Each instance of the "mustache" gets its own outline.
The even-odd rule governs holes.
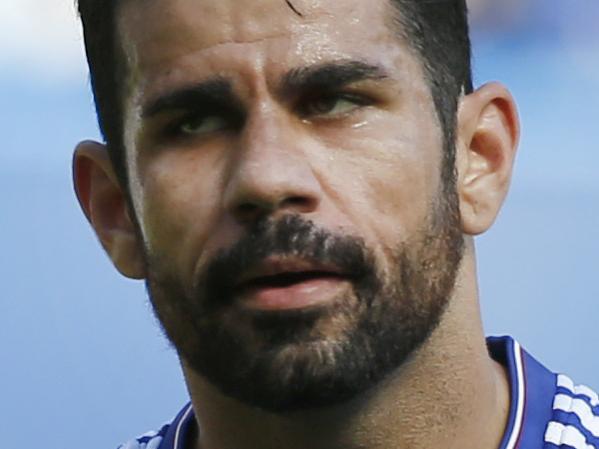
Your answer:
[[[230,248],[220,250],[207,266],[199,280],[195,291],[201,291],[205,308],[218,308],[230,304],[234,298],[236,285],[243,273],[270,257],[291,257],[319,265],[333,266],[343,275],[356,280],[372,278],[374,274],[373,256],[360,237],[335,234],[298,215],[287,215],[278,220],[266,219],[259,220],[250,227],[247,233]]]

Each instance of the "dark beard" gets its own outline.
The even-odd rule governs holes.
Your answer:
[[[384,272],[374,255],[358,237],[335,235],[296,215],[285,216],[278,221],[259,221],[232,248],[218,253],[193,287],[186,289],[174,277],[165,275],[165,264],[148,256],[148,290],[153,306],[166,334],[187,366],[204,377],[225,394],[250,405],[276,412],[284,412],[335,405],[363,393],[402,366],[438,325],[451,295],[463,251],[463,239],[459,226],[457,201],[447,201],[435,206],[425,229],[394,252],[388,272]],[[295,257],[336,266],[351,279],[351,288],[325,307],[307,310],[258,313],[235,307],[235,279],[248,268],[273,255]]]

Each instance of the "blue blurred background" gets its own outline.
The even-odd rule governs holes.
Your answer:
[[[0,5],[0,247],[0,423],[2,447],[61,449],[79,447],[113,448],[126,439],[152,429],[171,417],[187,399],[176,357],[162,335],[150,311],[143,285],[120,277],[108,261],[79,210],[71,186],[70,163],[72,149],[80,138],[98,138],[79,29],[71,0],[4,0]],[[479,262],[484,320],[489,334],[511,334],[551,369],[566,372],[579,381],[599,389],[599,287],[595,282],[599,277],[599,27],[599,3],[595,0],[474,0],[470,2],[473,25],[475,81],[479,84],[494,79],[507,83],[518,101],[523,124],[523,135],[512,191],[496,226],[478,241]]]

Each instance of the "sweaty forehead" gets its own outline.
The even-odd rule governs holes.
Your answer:
[[[391,10],[386,0],[213,0],[126,0],[118,13],[118,32],[125,51],[129,68],[135,67],[140,71],[172,68],[185,65],[188,60],[214,52],[224,55],[236,44],[238,53],[257,51],[258,55],[245,53],[246,58],[289,58],[295,55],[318,62],[318,58],[331,57],[342,58],[355,55],[344,54],[368,44],[385,43],[391,33],[386,25]]]
[[[231,42],[250,42],[271,37],[292,31],[296,28],[316,22],[321,23],[328,21],[339,26],[369,24],[382,17],[384,0],[376,0],[367,2],[358,0],[173,0],[125,0],[119,10],[120,22],[120,32],[134,39],[149,37],[148,33],[166,38],[178,37],[184,39],[191,30],[195,38],[200,40],[205,47]]]

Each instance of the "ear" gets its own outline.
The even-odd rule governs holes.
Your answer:
[[[125,194],[120,185],[116,176],[105,145],[90,141],[80,142],[75,150],[73,161],[73,175],[75,191],[82,209],[108,255],[117,269],[125,276],[136,279],[145,278],[142,247],[134,225],[131,219]]]
[[[485,232],[494,222],[508,191],[519,138],[519,121],[515,103],[509,91],[499,83],[490,83],[481,87],[474,92],[462,98],[458,112],[458,128],[456,158],[456,164],[458,175],[458,192],[460,200],[460,209],[463,232],[469,235],[475,235]]]

